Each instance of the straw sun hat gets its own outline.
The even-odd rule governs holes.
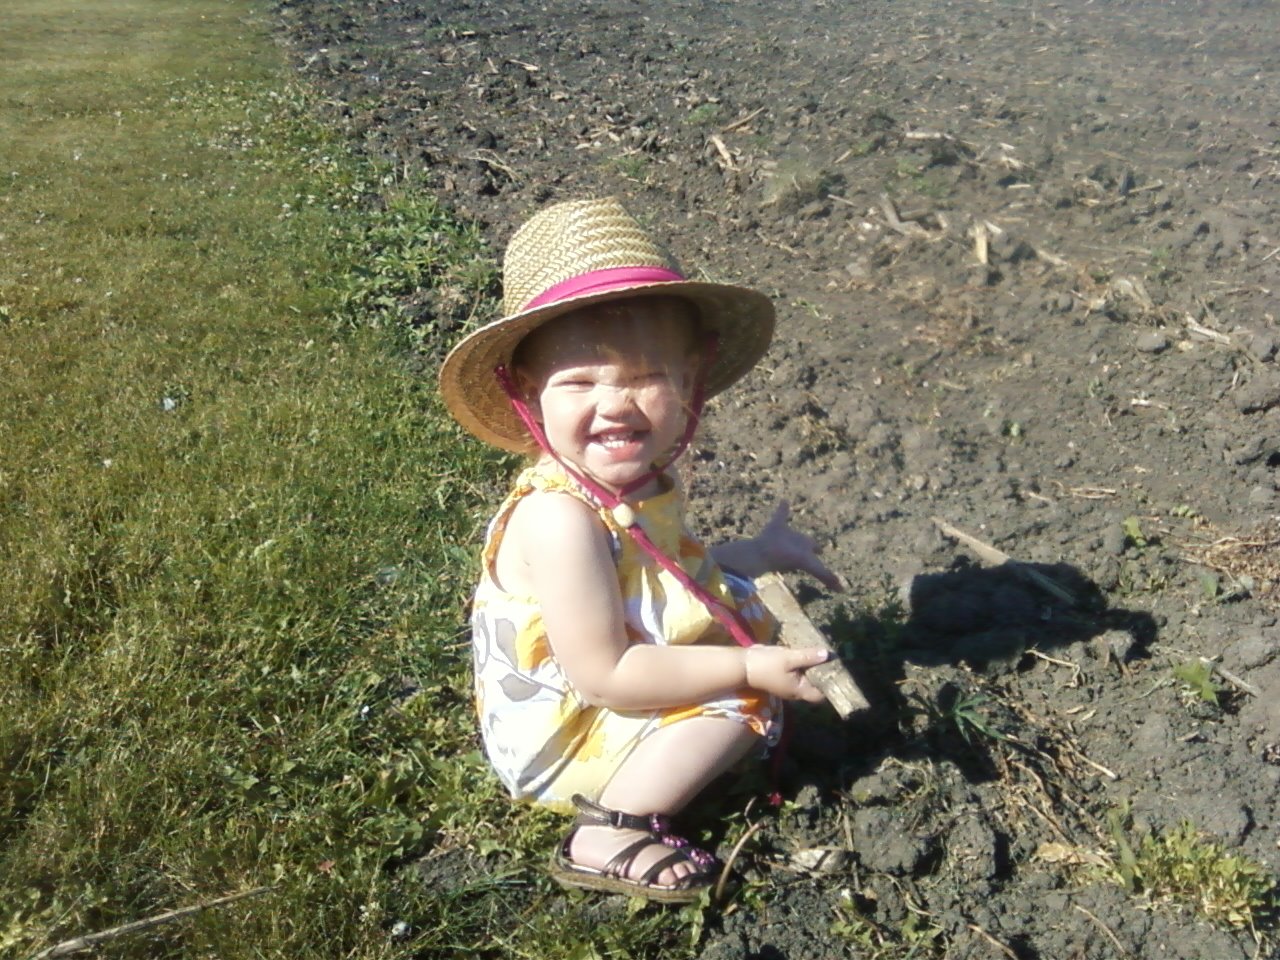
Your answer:
[[[441,396],[458,423],[484,441],[510,451],[525,452],[531,439],[494,374],[497,367],[511,364],[516,347],[528,334],[549,321],[584,306],[641,295],[677,296],[692,303],[699,312],[702,332],[718,334],[714,363],[706,375],[705,392],[707,398],[723,390],[747,373],[766,352],[773,333],[775,315],[771,300],[757,291],[730,285],[687,280],[670,254],[657,244],[615,198],[564,202],[542,210],[521,227],[510,241],[503,264],[504,316],[471,333],[453,348],[440,369]]]

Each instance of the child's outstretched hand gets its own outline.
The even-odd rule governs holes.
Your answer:
[[[809,668],[826,661],[831,655],[828,651],[818,648],[792,649],[778,646],[756,645],[745,650],[745,671],[748,686],[788,700],[803,700],[810,703],[821,703],[824,698],[823,693],[806,678],[805,673]]]
[[[779,502],[771,517],[755,540],[758,544],[768,569],[779,571],[797,571],[810,574],[834,592],[845,589],[839,577],[822,562],[818,555],[822,548],[814,538],[795,529],[789,524],[790,506],[788,501],[784,500]]]

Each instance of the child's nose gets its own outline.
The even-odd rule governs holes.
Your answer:
[[[598,406],[601,413],[607,414],[623,413],[629,411],[634,405],[634,398],[633,393],[629,388],[621,386],[610,386],[602,390]]]

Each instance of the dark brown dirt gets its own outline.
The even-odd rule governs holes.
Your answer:
[[[1168,906],[1150,910],[1118,886],[1090,881],[1062,860],[1114,851],[1107,813],[1129,803],[1136,829],[1168,830],[1186,819],[1230,850],[1272,865],[1280,858],[1280,492],[1280,15],[1270,0],[850,2],[564,2],[501,5],[471,0],[293,0],[279,10],[300,69],[338,103],[347,131],[372,151],[427,174],[453,209],[482,223],[496,250],[530,212],[554,199],[614,193],[655,226],[687,266],[776,293],[781,331],[766,364],[718,404],[691,462],[699,522],[710,537],[752,529],[784,495],[851,584],[847,596],[805,595],[810,614],[834,636],[878,705],[873,719],[843,728],[818,713],[804,718],[789,769],[793,803],[747,859],[747,875],[767,877],[768,908],[738,910],[705,935],[703,957],[827,957],[839,951],[831,926],[855,908],[892,930],[910,919],[938,930],[955,958],[1265,957],[1275,948]],[[935,516],[1056,578],[1076,599],[1070,604],[1006,571],[984,568],[970,549],[940,534]],[[1195,695],[1173,669],[1211,657],[1241,683],[1217,677],[1217,705]],[[799,871],[817,847],[834,849],[832,873]]]

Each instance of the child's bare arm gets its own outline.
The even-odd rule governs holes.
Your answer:
[[[770,519],[756,537],[717,545],[711,549],[711,555],[721,566],[750,578],[774,571],[799,571],[812,575],[830,589],[838,591],[844,589],[839,577],[824,564],[819,557],[820,547],[815,539],[791,527],[789,521],[789,503],[781,500]]]
[[[568,679],[590,704],[621,710],[646,710],[701,702],[750,686],[787,698],[817,701],[821,694],[805,679],[802,671],[826,658],[822,652],[766,647],[745,650],[724,646],[700,645],[672,647],[628,641],[615,568],[606,532],[593,512],[582,503],[566,495],[548,494],[531,496],[518,507],[506,534],[515,538],[531,590],[539,602],[550,645]]]

